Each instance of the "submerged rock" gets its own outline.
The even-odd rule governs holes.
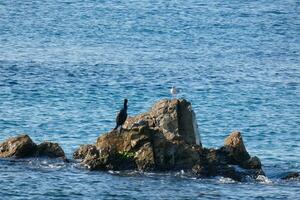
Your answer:
[[[48,142],[44,142],[38,145],[34,143],[28,135],[21,135],[19,136],[13,137],[8,139],[2,143],[0,145],[0,158],[7,158],[12,157],[16,158],[37,157],[62,158],[66,160],[65,154],[62,148],[56,143]]]
[[[283,175],[285,176],[281,177],[281,179],[286,180],[300,180],[300,173],[298,172],[289,172],[285,174]]]
[[[36,152],[37,146],[31,139],[28,135],[19,135],[21,136],[12,137],[0,144],[0,157],[3,158],[13,157],[20,158],[28,157],[32,156]]]

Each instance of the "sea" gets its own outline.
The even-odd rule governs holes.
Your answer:
[[[0,142],[15,135],[28,134],[37,144],[45,140],[60,143],[71,163],[45,159],[0,159],[0,200],[29,199],[197,199],[300,199],[300,180],[283,180],[279,178],[289,172],[300,172],[300,0],[231,0],[227,1],[213,0],[73,0],[0,0]],[[185,171],[158,173],[145,173],[133,171],[122,172],[114,171],[105,172],[89,170],[72,160],[72,153],[82,144],[92,144],[102,134],[111,130],[115,125],[115,116],[122,106],[124,97],[129,100],[128,114],[132,116],[148,111],[154,103],[164,98],[172,98],[169,89],[175,85],[180,91],[176,98],[184,98],[191,102],[195,112],[203,147],[218,148],[222,146],[225,138],[234,130],[241,131],[248,153],[260,157],[266,175],[243,182],[236,182],[225,177],[198,178],[187,176]]]

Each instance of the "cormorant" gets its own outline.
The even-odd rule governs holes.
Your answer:
[[[124,105],[122,109],[121,109],[117,115],[116,120],[116,125],[114,129],[112,130],[115,130],[119,128],[120,125],[122,130],[122,126],[125,122],[127,117],[127,108],[128,108],[127,104],[128,100],[126,99],[124,99]]]

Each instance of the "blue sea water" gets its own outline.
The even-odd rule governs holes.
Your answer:
[[[91,172],[74,163],[66,164],[49,160],[0,160],[0,199],[188,199],[298,199],[300,194],[300,181],[283,181],[278,178],[283,172],[300,171],[300,2],[296,0],[209,1],[205,0],[168,1],[156,0],[111,0],[57,1],[0,0],[0,140],[26,132],[36,142],[47,140],[60,143],[70,159],[74,150],[81,144],[93,143],[99,135],[113,129],[115,115],[122,105],[123,98],[129,98],[129,115],[135,115],[148,110],[160,98],[170,98],[169,89],[173,84],[181,89],[179,96],[191,101],[197,117],[202,142],[205,147],[220,147],[225,137],[233,130],[241,130],[248,152],[261,158],[267,176],[244,183],[237,183],[221,177],[206,179],[193,179],[180,172],[160,174],[130,172],[126,173],[110,172]]]

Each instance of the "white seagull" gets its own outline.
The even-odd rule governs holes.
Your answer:
[[[175,86],[172,86],[171,90],[170,88],[171,95],[172,93],[173,98],[176,98],[177,92],[178,94],[178,91]]]

